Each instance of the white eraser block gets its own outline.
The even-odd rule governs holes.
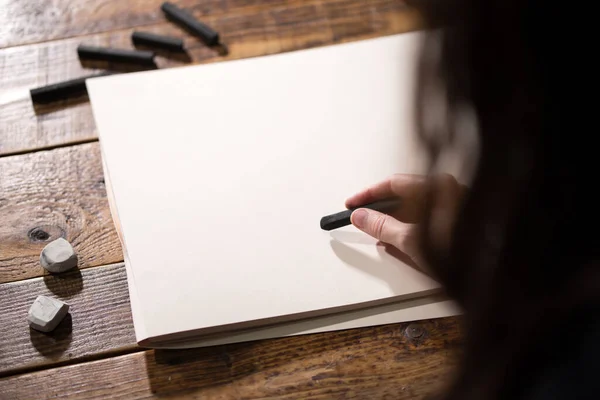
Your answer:
[[[34,329],[43,332],[49,332],[55,329],[56,327],[68,313],[69,305],[59,300],[39,295],[29,309],[28,316],[29,325]]]
[[[77,266],[78,262],[77,254],[69,242],[62,238],[58,238],[45,246],[41,253],[40,260],[41,265],[47,270],[54,273],[60,273],[71,269]]]

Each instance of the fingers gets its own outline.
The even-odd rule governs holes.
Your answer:
[[[396,245],[404,229],[404,224],[390,216],[370,209],[356,209],[351,216],[351,221],[354,226],[371,236],[382,242],[394,245]]]
[[[419,268],[424,268],[421,262],[419,255],[418,236],[416,232],[417,226],[413,224],[402,223],[391,216],[369,209],[356,209],[351,216],[351,222],[359,229],[382,242],[398,250],[394,251],[388,249],[388,253],[392,254],[404,262],[407,262],[406,257],[410,260],[413,265]],[[404,255],[399,257],[398,255]]]
[[[410,223],[418,222],[423,205],[426,192],[426,182],[425,177],[418,175],[396,174],[379,183],[372,186],[362,191],[347,199],[346,204],[347,208],[352,208],[359,207],[366,204],[391,197],[400,197],[402,201],[402,205],[398,211],[394,213],[394,217],[403,222]]]
[[[419,251],[415,229],[419,226],[414,224],[421,221],[426,202],[431,207],[428,211],[431,216],[428,229],[431,240],[438,246],[448,246],[458,208],[467,189],[452,176],[447,174],[432,175],[428,180],[424,176],[406,175],[397,174],[387,179],[350,197],[346,202],[347,208],[356,208],[372,202],[392,197],[398,197],[402,200],[399,210],[389,215],[374,210],[363,208],[356,209],[351,216],[351,223],[362,231],[384,243],[394,246],[422,268],[421,259],[418,255]],[[426,201],[430,193],[432,202]]]

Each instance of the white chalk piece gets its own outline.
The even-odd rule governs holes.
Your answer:
[[[60,238],[53,241],[43,248],[40,257],[40,264],[47,270],[54,273],[60,273],[71,269],[77,266],[78,262],[77,254],[69,242],[62,238]]]
[[[59,300],[40,295],[36,299],[29,309],[28,316],[29,325],[34,329],[43,332],[49,332],[55,329],[68,313],[69,305]]]

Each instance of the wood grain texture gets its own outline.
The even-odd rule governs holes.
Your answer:
[[[440,393],[449,380],[456,364],[461,335],[455,317],[436,320],[277,339],[183,351],[147,351],[86,363],[11,377],[0,380],[0,392],[8,399],[29,399],[42,392],[46,398],[97,399],[112,398],[135,399],[159,398],[180,399],[424,399]]]
[[[0,16],[0,48],[52,40],[148,25],[164,21],[164,17],[160,7],[164,0],[125,1],[115,0],[98,0],[94,1],[74,0],[55,0],[50,3],[36,0],[8,0],[3,3],[3,12]],[[271,0],[267,1],[253,0],[173,0],[172,2],[191,12],[198,18],[204,18],[240,12],[250,13],[295,2],[287,0]]]
[[[128,389],[125,383],[135,380],[151,386],[149,394],[194,389],[208,396],[211,384],[219,382],[226,385],[219,390],[223,393],[233,390],[235,380],[244,379],[243,385],[255,386],[255,397],[290,395],[313,390],[315,396],[333,392],[336,397],[345,396],[350,387],[362,397],[372,390],[398,391],[410,381],[413,388],[407,392],[413,395],[428,392],[446,371],[446,364],[455,362],[448,352],[457,349],[460,341],[457,317],[409,324],[400,324],[278,339],[192,350],[147,352],[144,358],[146,365],[129,375],[130,361],[122,365],[118,362],[104,373],[87,371],[82,375],[93,374],[81,381],[65,381],[59,393],[64,394],[77,387],[67,389],[69,382],[93,386],[93,378],[105,379],[107,384],[121,375],[128,378],[123,383],[123,398],[133,398],[137,388]],[[124,264],[120,263],[23,281],[2,284],[0,292],[0,376],[12,375],[30,369],[49,368],[57,364],[72,363],[136,350]],[[26,319],[28,308],[38,295],[52,296],[71,304],[70,313],[54,332],[46,334],[30,329]],[[19,384],[10,389],[14,380],[0,381],[0,393],[7,393],[28,386]],[[76,374],[94,364],[72,367],[67,374]],[[17,392],[8,398],[29,398],[33,392]],[[270,386],[262,388],[262,381],[271,380]],[[376,388],[377,381],[387,387]],[[54,371],[50,376],[61,376]],[[136,360],[126,357],[121,360]]]
[[[123,261],[121,247],[110,214],[105,188],[98,142],[9,157],[0,158],[0,283],[40,276],[47,273],[41,266],[39,260],[40,252],[47,243],[59,237],[63,237],[71,242],[79,256],[79,269]]]
[[[160,68],[259,56],[415,30],[422,25],[417,13],[398,0],[349,0],[241,1],[208,1],[193,7],[194,13],[219,31],[229,51],[224,57],[218,49],[208,48],[202,43],[167,21],[144,26],[144,31],[184,37],[190,61],[161,53],[156,61]],[[41,148],[92,140],[97,137],[90,107],[86,97],[42,107],[32,106],[28,89],[92,74],[102,68],[112,68],[116,66],[97,63],[86,63],[85,67],[80,64],[75,49],[79,43],[104,46],[131,48],[131,27],[121,30],[10,48],[0,50],[0,155],[19,153]],[[131,2],[101,2],[95,13],[103,15],[101,31],[126,25],[132,26],[143,21],[156,21],[155,11],[145,11],[135,16],[130,25],[119,23],[123,9]],[[55,1],[59,9],[66,7],[67,1]],[[208,12],[212,4],[223,11]],[[107,12],[112,6],[118,11],[114,15]],[[131,12],[142,6],[135,2]],[[95,9],[86,5],[87,13]],[[72,9],[79,9],[76,2]]]
[[[136,347],[130,308],[124,264],[115,264],[81,271],[76,270],[63,274],[10,283],[5,283],[0,286],[0,375],[30,368],[37,368],[67,361],[133,349]],[[47,334],[30,329],[27,320],[28,309],[38,295],[52,296],[66,302],[71,306],[68,315],[53,332]]]

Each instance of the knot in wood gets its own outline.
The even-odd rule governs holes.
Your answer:
[[[28,237],[33,241],[45,241],[49,239],[50,238],[50,234],[44,230],[38,227],[31,229],[28,233]]]
[[[424,333],[424,330],[420,325],[416,324],[410,324],[406,329],[406,335],[411,339],[416,339],[422,337]]]

